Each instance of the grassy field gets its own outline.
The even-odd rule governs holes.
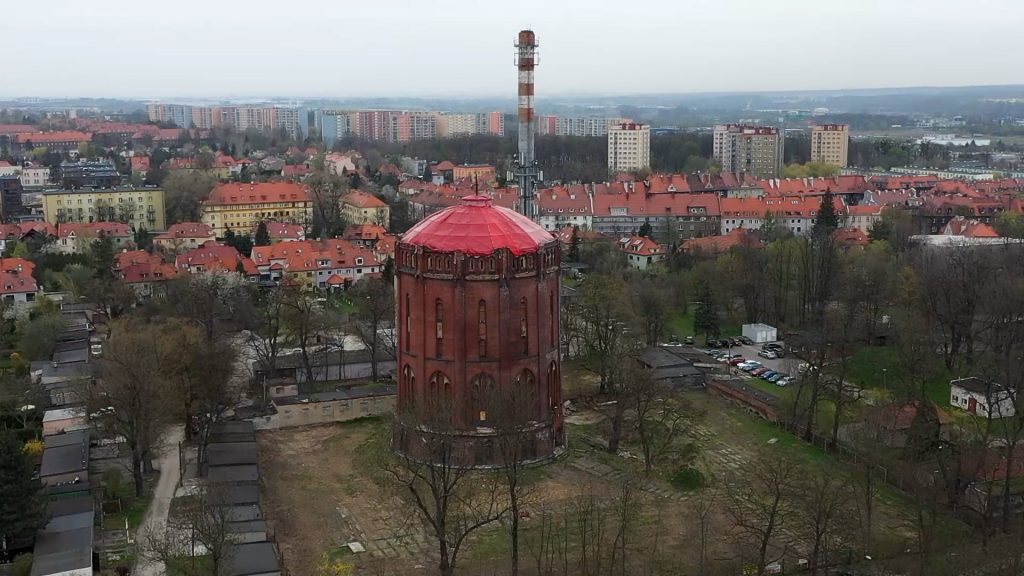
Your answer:
[[[684,312],[678,309],[671,314],[668,320],[667,326],[669,335],[676,335],[681,340],[687,336],[695,336],[694,321],[694,305],[691,304],[688,310]],[[732,324],[723,321],[720,327],[722,337],[740,336],[742,328],[739,324]],[[697,345],[704,345],[703,338],[697,338]]]
[[[895,390],[901,388],[905,389],[921,375],[910,373],[894,348],[888,347],[867,347],[860,350],[851,357],[848,366],[848,380],[863,387],[868,388]],[[941,366],[924,376],[924,386],[926,397],[941,407],[949,407],[949,381],[957,377]]]

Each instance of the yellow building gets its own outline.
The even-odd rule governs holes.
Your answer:
[[[812,127],[810,161],[823,163],[845,168],[848,163],[849,126],[845,124],[820,124]]]
[[[289,182],[243,183],[222,183],[214,187],[202,208],[202,222],[210,227],[217,237],[223,237],[227,229],[240,233],[253,233],[260,222],[270,220],[307,226],[312,222],[313,204],[308,188],[298,183]]]
[[[388,228],[390,219],[390,207],[384,202],[371,194],[358,190],[354,190],[342,198],[342,210],[346,223],[350,225],[357,224],[376,224]]]
[[[165,207],[165,193],[162,189],[143,187],[118,187],[120,188],[102,189],[57,190],[42,192],[44,217],[48,223],[55,224],[70,222],[86,223],[97,222],[123,222],[131,226],[148,230],[166,230]]]

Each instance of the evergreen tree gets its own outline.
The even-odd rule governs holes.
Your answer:
[[[111,274],[111,270],[114,264],[115,252],[112,238],[108,235],[101,233],[98,239],[93,242],[92,247],[92,253],[96,268],[96,273],[97,277],[105,277]]]
[[[696,333],[705,335],[705,342],[709,338],[717,337],[720,333],[719,314],[710,289],[707,284],[702,283],[699,301],[695,310],[694,321],[694,328]]]
[[[255,238],[255,246],[267,246],[271,244],[271,241],[267,227],[266,222],[261,221],[258,226],[256,231]]]
[[[580,254],[580,249],[579,226],[573,226],[571,241],[569,249],[569,260],[573,262],[579,262]]]
[[[839,218],[836,212],[834,204],[834,196],[830,189],[826,189],[825,194],[821,197],[821,202],[812,232],[815,237],[820,237],[829,235],[839,227]]]
[[[638,236],[649,238],[652,234],[653,230],[651,225],[649,221],[645,221],[643,225],[640,228],[638,232]]]
[[[13,431],[0,432],[0,484],[3,488],[0,492],[0,546],[9,549],[16,544],[27,544],[37,531],[44,526],[47,521],[43,483],[34,478],[34,464]]]

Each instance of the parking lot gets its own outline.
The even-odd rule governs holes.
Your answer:
[[[758,354],[761,349],[761,344],[749,345],[734,346],[730,348],[721,348],[721,350],[740,355],[747,360],[754,360],[759,362],[766,367],[777,372],[781,372],[794,377],[797,373],[797,368],[801,362],[801,360],[790,355],[783,358],[771,359],[762,358]],[[700,350],[706,350],[709,348],[701,347]]]

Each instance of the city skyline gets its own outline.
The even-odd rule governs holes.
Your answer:
[[[248,2],[242,16],[238,6],[182,0],[173,11],[151,12],[122,0],[102,1],[85,10],[67,0],[57,0],[50,16],[29,26],[11,24],[30,20],[27,5],[18,5],[0,27],[14,45],[33,46],[33,59],[0,92],[5,97],[233,98],[267,96],[304,98],[415,97],[488,97],[514,94],[513,40],[518,29],[532,27],[540,39],[539,96],[822,90],[925,86],[1001,85],[1019,83],[1013,56],[1024,50],[1024,40],[1012,29],[1024,16],[1024,7],[1009,0],[983,0],[966,13],[952,1],[826,3],[794,0],[783,10],[760,2],[737,0],[711,5],[645,0],[630,4],[630,14],[612,2],[518,3],[514,9],[483,7],[460,0],[442,0],[424,11],[406,1],[353,6],[311,0],[299,11],[283,11],[278,3]],[[986,58],[979,62],[960,40],[964,30],[984,30]],[[926,35],[899,32],[928,30]],[[108,34],[82,33],[106,29]],[[54,42],[38,42],[41,34]]]

